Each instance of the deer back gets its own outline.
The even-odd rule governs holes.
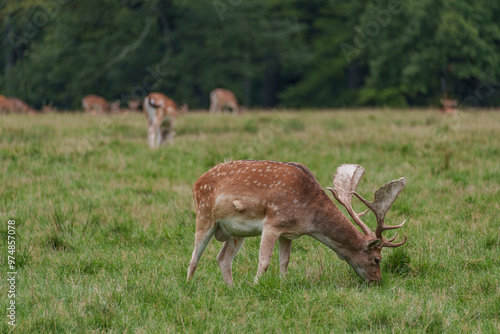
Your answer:
[[[336,208],[307,167],[297,163],[287,163],[268,161],[234,161],[216,166],[200,177],[193,187],[193,194],[196,212],[202,216],[217,220],[232,216],[243,214],[251,218],[273,217],[284,224],[295,222],[308,223],[318,220],[319,216],[326,215],[325,209]]]

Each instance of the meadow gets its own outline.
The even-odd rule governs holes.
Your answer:
[[[377,110],[353,111],[248,112],[239,117],[224,115],[214,117],[205,113],[191,113],[179,118],[174,145],[151,151],[146,142],[146,117],[137,113],[94,117],[78,113],[51,114],[42,116],[8,115],[0,117],[0,246],[2,278],[7,275],[7,220],[16,221],[16,333],[161,333],[270,333],[372,332],[389,333],[500,333],[500,112],[462,112],[455,116],[442,115],[433,110]],[[294,241],[287,278],[280,280],[277,246],[269,269],[257,285],[253,283],[258,261],[259,238],[249,238],[233,263],[234,287],[225,286],[215,258],[222,245],[215,240],[208,246],[192,281],[186,283],[186,273],[194,243],[195,219],[190,188],[199,176],[216,164],[233,159],[256,159],[300,162],[308,166],[323,187],[332,186],[332,176],[341,163],[358,163],[367,170],[357,189],[369,201],[380,185],[405,175],[408,183],[385,219],[390,225],[408,220],[398,234],[407,233],[408,241],[402,248],[382,250],[382,283],[368,286],[328,248],[308,236]],[[11,331],[5,311],[8,305],[6,280],[2,280],[0,291],[1,333]],[[376,226],[372,213],[363,218],[370,227]],[[359,211],[365,208],[357,200],[353,206]]]

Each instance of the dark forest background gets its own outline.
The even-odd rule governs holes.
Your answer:
[[[234,90],[241,103],[251,107],[320,108],[375,106],[397,107],[438,105],[443,95],[456,99],[464,106],[500,106],[500,2],[488,0],[469,2],[461,0],[424,0],[416,1],[376,0],[372,1],[236,0],[207,1],[201,0],[98,0],[82,1],[60,0],[21,0],[2,2],[0,9],[0,33],[3,37],[1,46],[0,94],[22,98],[35,107],[51,102],[62,109],[78,109],[83,95],[100,94],[109,100],[141,98],[153,90],[163,92],[180,103],[188,103],[191,108],[208,108],[208,93],[217,86]]]

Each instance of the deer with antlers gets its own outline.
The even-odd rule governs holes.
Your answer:
[[[364,169],[360,165],[344,164],[339,167],[334,178],[334,189],[327,188],[344,207],[357,225],[362,229],[361,233],[335,205],[306,166],[298,163],[284,162],[243,160],[233,161],[216,166],[201,176],[193,186],[194,207],[196,212],[196,223],[195,244],[186,279],[191,279],[198,265],[201,256],[213,236],[224,244],[217,258],[225,282],[231,286],[233,282],[231,266],[235,256],[243,244],[246,237],[261,236],[258,268],[255,283],[268,268],[275,243],[279,243],[280,276],[286,275],[291,249],[292,240],[304,235],[314,238],[333,250],[340,259],[347,261],[361,278],[375,283],[381,279],[380,264],[382,247],[401,247],[406,241],[406,233],[403,241],[394,244],[395,237],[386,240],[382,235],[385,230],[401,228],[404,223],[394,226],[387,226],[384,221],[386,214],[406,184],[405,177],[389,182],[376,191],[374,203],[367,201],[356,192],[358,183],[364,173]],[[378,225],[374,233],[360,218],[370,210],[375,214]],[[354,194],[370,209],[358,214],[353,210],[351,201]]]

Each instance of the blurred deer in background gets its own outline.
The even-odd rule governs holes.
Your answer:
[[[445,99],[441,99],[442,108],[440,110],[441,113],[448,114],[453,114],[453,115],[457,113],[456,107],[458,106],[458,102],[457,100]]]
[[[113,112],[118,112],[120,109],[120,104],[121,104],[119,100],[115,101],[116,102],[108,103],[103,97],[96,95],[86,95],[82,100],[82,106],[85,112],[93,115],[106,113]]]
[[[275,243],[279,241],[279,252],[280,272],[282,276],[286,275],[291,249],[292,240],[304,235],[314,238],[333,250],[340,259],[347,261],[361,278],[374,283],[381,279],[380,264],[382,247],[398,247],[406,243],[406,234],[402,242],[394,243],[395,237],[387,240],[382,235],[385,230],[401,228],[404,223],[394,226],[387,226],[384,221],[386,214],[406,183],[406,179],[402,178],[388,183],[375,192],[375,199],[372,204],[360,196],[355,190],[364,170],[360,165],[343,165],[338,168],[334,180],[334,189],[327,188],[346,209],[357,225],[361,228],[362,233],[338,209],[306,166],[298,163],[286,163],[270,161],[235,161],[218,165],[201,176],[193,186],[194,207],[196,212],[196,222],[195,245],[187,276],[188,280],[192,277],[197,267],[201,256],[213,236],[224,244],[217,258],[224,280],[228,285],[233,283],[231,266],[235,256],[243,244],[246,237],[261,236],[258,270],[254,282],[267,270]],[[370,210],[374,213],[377,221],[377,227],[374,233],[360,218]],[[370,209],[360,214],[354,212],[351,203],[354,194]]]
[[[180,115],[184,115],[188,113],[189,109],[189,106],[185,103],[181,105],[178,111],[178,112]]]
[[[176,103],[165,95],[161,93],[151,93],[144,99],[143,108],[148,118],[148,140],[150,148],[157,148],[165,141],[173,144],[173,138],[175,134],[174,127],[178,115],[178,111]]]
[[[9,99],[2,95],[0,95],[0,112],[5,113],[14,112],[15,110],[13,103],[10,101],[9,100]]]
[[[46,114],[54,112],[58,109],[57,108],[53,106],[53,102],[51,102],[47,104],[45,100],[44,103],[43,102],[41,113]]]
[[[210,104],[209,113],[219,113],[226,110],[234,114],[238,114],[242,112],[240,108],[236,97],[233,92],[226,89],[217,88],[213,90],[210,94]]]
[[[37,113],[36,110],[31,107],[22,100],[18,98],[12,97],[6,97],[2,95],[0,95],[0,111],[8,113],[12,112],[17,113],[26,113],[31,115],[35,115]]]
[[[134,111],[140,111],[142,106],[142,101],[137,99],[130,99],[127,103],[129,110]]]

